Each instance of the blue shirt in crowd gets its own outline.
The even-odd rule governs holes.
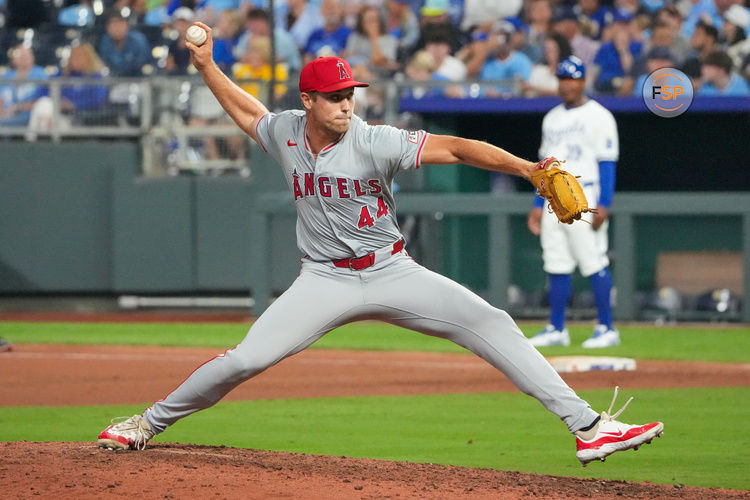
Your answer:
[[[112,38],[107,34],[101,39],[98,52],[104,62],[109,68],[113,76],[141,76],[143,66],[152,62],[151,48],[147,39],[142,33],[131,29],[128,32],[122,46],[122,50],[118,50]]]
[[[518,78],[526,81],[530,77],[532,66],[531,60],[524,54],[514,50],[505,60],[501,60],[494,58],[487,61],[483,66],[479,75],[481,80],[510,80]],[[501,92],[510,92],[511,88],[508,86],[500,85],[495,88]]]
[[[218,38],[213,40],[213,59],[221,70],[227,74],[231,73],[231,67],[236,61],[233,52],[237,42],[236,38],[233,40],[221,38]]]
[[[44,86],[32,83],[27,83],[19,85],[0,85],[0,99],[6,108],[12,105],[36,99],[48,94],[48,89]],[[26,79],[39,80],[45,80],[50,77],[41,66],[33,66]],[[17,76],[17,70],[11,69],[2,74],[1,80],[14,80]]]
[[[108,93],[107,87],[102,85],[64,85],[61,90],[61,97],[71,102],[76,110],[80,110],[92,108],[99,106],[106,101]],[[73,77],[102,79],[102,74],[87,75],[76,71],[72,71],[66,76]]]
[[[587,16],[592,24],[593,29],[590,37],[595,40],[599,40],[600,39],[604,28],[612,22],[613,15],[611,11],[608,7],[602,6],[595,12]]]
[[[313,32],[308,39],[305,49],[305,53],[317,55],[319,51],[327,46],[336,54],[341,53],[346,46],[347,39],[352,31],[350,28],[342,25],[332,32],[326,31],[324,27]]]
[[[601,46],[594,59],[594,63],[600,67],[600,73],[596,82],[608,82],[617,77],[621,77],[625,76],[619,55],[615,47],[613,42],[607,42]],[[642,44],[637,41],[631,41],[629,50],[633,57],[637,58],[642,49]]]
[[[698,91],[697,95],[704,96],[746,96],[750,95],[750,86],[744,78],[736,74],[732,74],[728,85],[722,91],[710,83],[704,83]]]

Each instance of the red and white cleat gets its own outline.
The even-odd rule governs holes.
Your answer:
[[[604,461],[606,457],[615,452],[631,449],[637,449],[644,443],[650,443],[655,437],[659,437],[663,432],[663,423],[655,422],[642,425],[631,425],[615,420],[625,409],[633,398],[631,397],[622,408],[613,415],[610,414],[618,393],[619,387],[616,387],[613,399],[607,412],[602,412],[600,420],[595,428],[585,433],[580,431],[576,433],[577,457],[584,467],[593,460]]]
[[[113,419],[112,424],[103,430],[98,437],[98,443],[100,447],[115,450],[125,450],[129,449],[140,450],[145,449],[147,443],[155,434],[146,420],[140,415],[135,415],[129,418],[123,417],[118,418],[126,420],[115,423],[117,419]]]

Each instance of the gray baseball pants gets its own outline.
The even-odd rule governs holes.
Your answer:
[[[404,250],[360,271],[334,267],[333,263],[303,260],[300,276],[256,321],[240,344],[200,366],[176,389],[144,412],[144,416],[155,432],[159,433],[180,419],[215,404],[236,386],[286,358],[305,349],[328,332],[349,322],[368,319],[380,320],[428,335],[445,338],[470,350],[504,373],[521,391],[536,398],[550,411],[558,416],[573,432],[591,424],[598,414],[567,385],[545,359],[528,341],[508,313],[493,307],[474,293],[454,282],[415,263]]]

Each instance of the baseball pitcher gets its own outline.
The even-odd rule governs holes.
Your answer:
[[[536,179],[540,188],[547,184],[544,175],[557,161],[530,163],[488,143],[385,126],[371,126],[353,115],[355,87],[369,85],[354,80],[348,62],[335,57],[316,58],[302,69],[299,87],[303,109],[271,114],[263,103],[242,91],[213,63],[210,28],[196,22],[209,33],[207,41],[199,47],[188,43],[193,62],[229,117],[277,161],[287,181],[297,212],[297,240],[303,255],[300,274],[293,284],[260,316],[241,343],[200,366],[172,392],[142,413],[105,428],[99,436],[99,446],[115,449],[143,449],[149,439],[190,414],[212,406],[236,386],[307,347],[338,326],[362,319],[377,319],[429,335],[446,338],[474,352],[509,377],[519,389],[533,397],[562,420],[577,439],[577,458],[584,464],[621,450],[637,447],[662,433],[663,424],[629,425],[615,420],[620,412],[598,414],[568,386],[525,337],[507,313],[497,309],[462,286],[417,264],[408,254],[396,220],[392,183],[396,174],[430,164],[464,164]]]

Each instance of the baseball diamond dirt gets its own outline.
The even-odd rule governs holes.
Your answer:
[[[0,442],[0,483],[5,498],[47,497],[66,498],[94,498],[137,495],[144,498],[185,498],[204,494],[212,498],[470,498],[714,498],[750,498],[750,492],[550,476],[492,470],[203,446],[154,443],[140,453],[117,453],[97,448],[93,441],[82,443]],[[2,405],[67,405],[143,403],[144,398],[157,399],[172,387],[176,377],[217,352],[211,348],[45,345],[20,344],[0,362],[0,399]],[[309,350],[289,359],[229,394],[227,401],[270,398],[501,391],[516,391],[512,384],[483,361],[468,354],[380,352]],[[747,365],[702,363],[640,361],[636,372],[584,373],[564,374],[566,381],[579,389],[610,388],[616,383],[632,388],[747,385],[749,370]],[[116,394],[104,389],[115,382],[119,388]]]
[[[422,464],[190,445],[158,444],[137,453],[115,452],[99,449],[91,443],[42,443],[13,442],[0,444],[0,481],[4,498],[99,498],[106,497],[171,498],[267,499],[273,498],[340,499],[421,498],[501,499],[542,498],[556,499],[587,498],[601,499],[639,498],[650,499],[677,498],[689,500],[727,498],[750,498],[750,493],[740,491],[566,477]]]
[[[750,498],[750,492],[645,483],[551,476],[483,469],[180,444],[154,443],[140,453],[117,453],[98,448],[95,442],[0,442],[0,488],[4,498],[54,497],[63,499],[138,496],[144,498],[275,498],[343,499],[402,498],[639,498]],[[217,348],[170,348],[162,347],[17,344],[12,352],[3,354],[0,366],[0,406],[44,405],[137,404],[162,397],[189,370],[217,353]],[[336,396],[456,393],[516,390],[512,383],[485,362],[469,354],[310,350],[300,353],[231,392],[226,400]],[[566,381],[577,389],[609,389],[617,383],[630,389],[748,385],[750,366],[736,364],[638,361],[638,371],[563,374]],[[122,315],[91,315],[88,320],[122,321]],[[119,386],[116,394],[104,389],[115,383]],[[39,320],[62,320],[54,315]],[[158,317],[162,321],[176,318]]]

